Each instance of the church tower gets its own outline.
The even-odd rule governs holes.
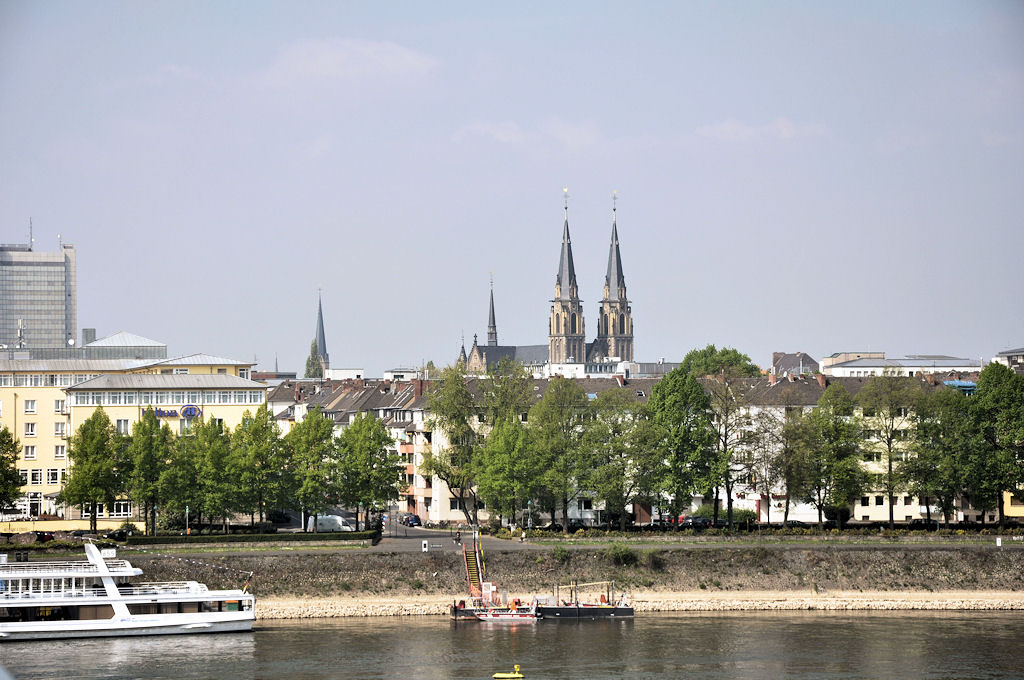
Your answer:
[[[623,361],[633,361],[633,328],[630,303],[627,297],[617,233],[615,196],[613,193],[613,219],[611,241],[603,295],[600,305],[596,347],[600,347],[605,356],[618,358]]]
[[[318,305],[317,320],[315,338],[317,346],[318,358],[320,362],[322,369],[327,369],[330,367],[329,356],[327,351],[322,310],[322,299],[318,294]]]
[[[566,189],[565,200],[565,218],[559,268],[556,279],[555,294],[551,308],[549,322],[549,363],[584,363],[586,356],[583,309],[578,294],[578,289],[572,255],[568,221],[568,195]]]
[[[498,346],[494,306],[493,285],[493,277],[491,280],[489,313],[488,330],[488,338],[487,342],[488,346]]]

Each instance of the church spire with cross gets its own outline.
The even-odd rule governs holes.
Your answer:
[[[559,267],[556,277],[555,294],[549,315],[549,363],[583,363],[586,359],[584,320],[582,302],[579,298],[572,253],[568,219],[568,188],[564,191],[564,209],[565,213]]]
[[[608,357],[616,357],[623,361],[633,361],[633,332],[630,302],[627,297],[617,230],[617,192],[613,192],[612,232],[603,295],[599,306],[598,331],[595,346],[602,355]]]
[[[498,344],[494,304],[494,294],[493,275],[492,273],[490,283],[490,297],[489,306],[488,335],[487,342],[488,346],[497,346]]]
[[[322,291],[318,288],[318,308],[316,330],[315,338],[317,347],[317,353],[321,364],[324,369],[329,368],[329,356],[327,351],[324,327],[322,305]]]

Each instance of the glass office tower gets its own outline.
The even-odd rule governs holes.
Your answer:
[[[72,244],[62,244],[60,252],[36,252],[28,245],[0,245],[0,345],[10,349],[74,346],[77,341],[76,253]]]

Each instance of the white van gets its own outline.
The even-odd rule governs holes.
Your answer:
[[[321,515],[316,518],[316,532],[354,531],[354,527],[348,523],[346,519],[338,515]],[[307,526],[307,531],[312,532],[314,527],[314,518],[310,516]]]

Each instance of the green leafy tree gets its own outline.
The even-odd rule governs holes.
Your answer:
[[[853,401],[845,387],[836,382],[827,387],[817,406],[808,417],[809,425],[805,432],[808,440],[800,444],[805,448],[806,500],[814,505],[818,512],[819,528],[823,527],[823,515],[827,507],[839,508],[851,505],[860,494],[866,482],[860,463],[860,455],[862,434],[860,423],[853,413]]]
[[[173,437],[168,426],[160,423],[153,408],[148,408],[133,426],[126,454],[130,468],[126,479],[127,491],[135,503],[142,506],[146,534],[155,536],[156,526],[156,508],[160,501],[161,477],[170,460]]]
[[[370,414],[360,413],[341,432],[337,440],[340,461],[341,485],[341,496],[351,504],[363,506],[366,510],[386,508],[388,504],[398,499],[403,485],[404,470],[400,456],[392,448],[394,442],[382,423]]]
[[[70,462],[69,471],[64,487],[60,493],[59,501],[67,505],[88,507],[90,514],[90,530],[95,532],[97,525],[97,511],[101,504],[112,506],[121,490],[121,481],[118,475],[114,427],[102,407],[97,407],[93,414],[80,425],[69,441],[68,456]]]
[[[680,367],[669,373],[653,387],[647,406],[650,419],[661,442],[661,447],[666,463],[661,487],[672,499],[672,506],[675,513],[688,510],[694,493],[704,494],[713,485],[714,435],[709,415],[710,403],[708,396],[695,378]]]
[[[507,357],[503,357],[498,364],[492,367],[485,378],[479,381],[482,405],[485,411],[488,423],[492,425],[499,420],[511,415],[518,416],[527,412],[533,399],[533,380],[521,362],[511,360]]]
[[[284,438],[291,460],[291,473],[294,498],[302,512],[303,526],[308,515],[317,516],[329,508],[338,496],[340,480],[338,446],[334,436],[333,420],[325,416],[319,406],[315,406],[300,423],[296,424]]]
[[[468,523],[475,526],[478,522],[478,510],[477,473],[480,465],[476,459],[480,446],[480,438],[470,422],[477,412],[477,408],[467,386],[464,367],[459,365],[445,367],[436,388],[428,394],[428,409],[431,414],[431,425],[436,430],[440,430],[447,442],[446,447],[435,441],[429,450],[424,453],[422,469],[424,474],[436,476],[443,481],[458,501]]]
[[[586,467],[587,458],[582,447],[582,437],[589,410],[587,396],[575,382],[557,376],[551,380],[543,397],[530,411],[529,420],[534,437],[533,441],[542,462],[543,471],[542,483],[561,508],[564,531],[568,531],[568,506],[578,495],[589,471]]]
[[[192,521],[201,526],[202,520],[202,507],[204,479],[202,474],[203,460],[206,453],[203,442],[199,439],[199,429],[206,427],[201,418],[190,420],[188,429],[179,436],[173,437],[170,443],[170,457],[160,475],[160,493],[164,515],[189,516],[190,528]]]
[[[538,491],[541,468],[529,444],[528,433],[518,416],[509,411],[495,423],[486,437],[478,457],[478,493],[491,513],[513,518],[524,508]]]
[[[13,436],[5,425],[0,430],[0,512],[12,508],[17,500],[22,495],[20,475],[17,466],[17,461],[21,446],[19,440]]]
[[[269,510],[275,506],[285,494],[287,473],[287,456],[280,434],[280,429],[268,410],[267,405],[263,403],[253,415],[247,411],[243,416],[243,421],[232,434],[232,453],[231,476],[238,481],[239,490],[237,510],[250,514],[250,521],[254,521],[256,516],[263,522]]]
[[[926,508],[927,519],[931,520],[931,501],[936,501],[947,526],[956,509],[956,502],[965,492],[965,471],[972,460],[978,458],[982,445],[979,431],[972,417],[970,397],[955,389],[941,389],[931,393],[921,401],[915,413],[916,425],[911,455],[905,463],[905,471],[908,488],[919,497]]]
[[[867,444],[878,454],[885,469],[881,478],[888,502],[889,514],[889,528],[894,528],[894,507],[896,495],[905,488],[905,476],[901,466],[905,460],[915,421],[915,411],[923,395],[920,385],[912,378],[904,376],[882,375],[872,377],[858,394],[856,401],[862,407],[864,427],[874,432],[874,442]]]
[[[979,377],[977,391],[972,399],[972,410],[976,424],[980,430],[982,443],[981,454],[968,469],[968,486],[975,492],[970,496],[973,505],[976,498],[984,502],[994,500],[998,510],[1000,526],[1005,526],[1004,492],[1019,493],[1024,483],[1024,376],[1018,375],[1002,364],[992,363],[983,369]]]
[[[734,348],[717,348],[712,344],[708,344],[705,348],[692,350],[686,354],[679,368],[685,374],[690,374],[697,378],[719,374],[726,369],[733,377],[756,377],[760,375],[760,368],[751,361],[750,357]]]
[[[654,498],[665,475],[664,469],[665,459],[659,446],[661,437],[657,427],[647,418],[645,409],[637,400],[630,389],[613,389],[602,392],[591,404],[593,416],[588,419],[583,438],[583,448],[589,460],[585,482],[588,489],[604,506],[610,517],[618,517],[620,530],[625,531],[627,520],[627,506],[631,504],[648,503]]]
[[[230,430],[223,425],[222,421],[212,418],[208,420],[200,420],[193,426],[192,435],[196,446],[201,454],[198,473],[201,514],[211,519],[221,518],[224,532],[228,532],[228,521],[233,508],[237,507],[237,497],[240,484],[234,474],[237,470],[232,464],[232,442]]]
[[[310,353],[306,361],[305,368],[305,378],[323,378],[323,365],[320,360],[319,355],[318,342],[314,339],[311,344]]]

